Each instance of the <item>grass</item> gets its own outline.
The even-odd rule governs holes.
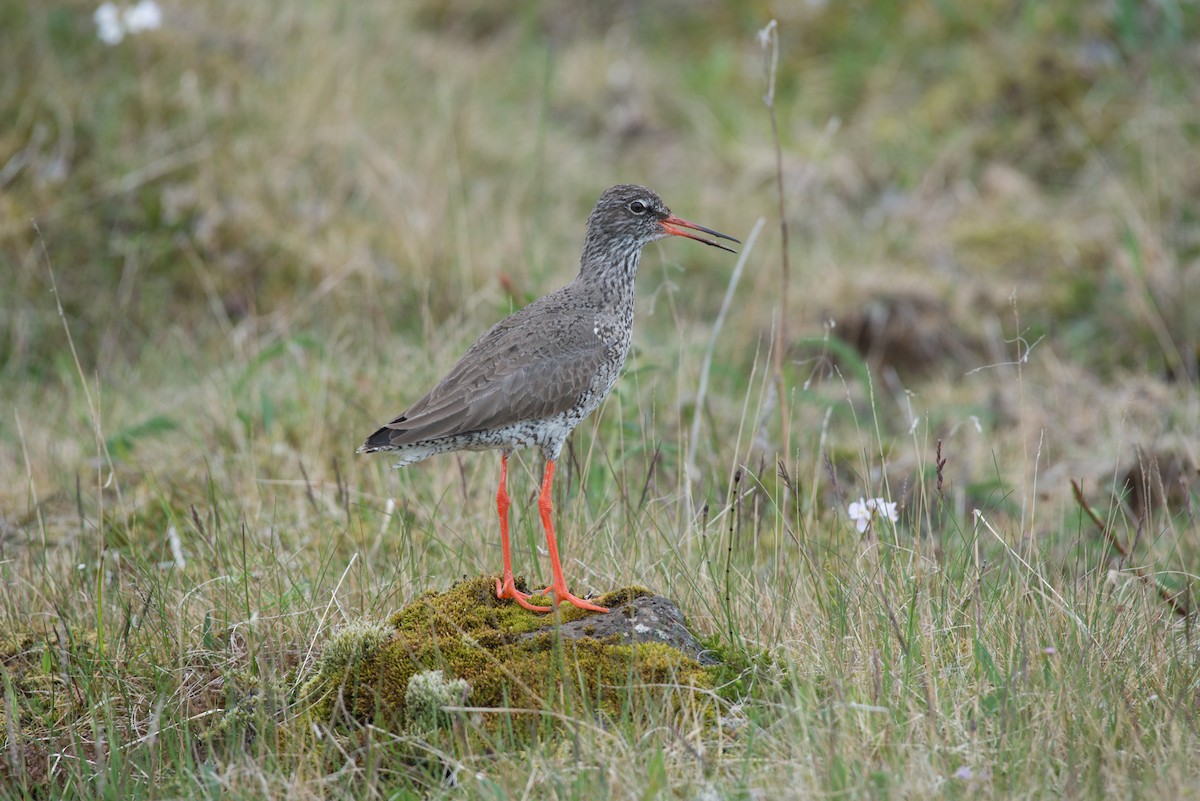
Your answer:
[[[164,28],[108,48],[94,38],[90,3],[0,4],[0,265],[0,798],[326,798],[1187,797],[1200,780],[1196,646],[1193,609],[1198,547],[1200,225],[1194,207],[1200,138],[1195,12],[1185,4],[1024,3],[804,5],[780,11],[776,99],[790,240],[785,405],[772,377],[780,263],[774,153],[756,33],[770,19],[759,8],[714,2],[674,12],[623,2],[586,10],[536,3],[507,14],[479,2],[312,4],[282,10],[213,0],[168,7]],[[732,259],[680,240],[651,247],[643,259],[635,350],[610,400],[575,432],[560,467],[555,502],[568,579],[584,593],[640,584],[673,598],[726,662],[706,703],[718,710],[717,726],[659,702],[631,681],[619,710],[595,712],[569,692],[536,710],[561,722],[532,747],[476,729],[465,712],[448,739],[335,717],[313,726],[299,688],[339,630],[382,622],[417,596],[498,568],[494,454],[447,456],[401,471],[352,452],[364,435],[431,385],[487,324],[571,277],[587,210],[604,186],[631,179],[656,187],[679,214],[741,237],[766,218],[709,357],[709,337],[731,277]],[[514,551],[519,571],[544,583],[535,453],[512,461]],[[879,496],[899,502],[900,521],[858,533],[845,513],[850,500]]]

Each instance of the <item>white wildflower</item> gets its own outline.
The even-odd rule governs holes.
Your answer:
[[[883,498],[861,499],[851,503],[848,510],[849,516],[856,524],[857,531],[861,533],[865,532],[875,518],[885,518],[890,521],[894,522],[898,520],[897,504]]]
[[[110,46],[121,43],[127,34],[131,35],[160,28],[162,24],[162,11],[155,0],[140,0],[136,4],[124,8],[118,7],[115,3],[106,1],[97,8],[93,15],[93,20],[97,27],[97,37]]]
[[[124,26],[128,33],[135,34],[148,30],[154,30],[160,28],[162,23],[162,13],[157,3],[153,0],[140,0],[135,5],[124,10],[123,15]]]
[[[105,43],[111,46],[120,43],[125,37],[125,28],[122,22],[120,11],[113,2],[104,2],[94,12],[93,19],[97,27],[97,36]]]

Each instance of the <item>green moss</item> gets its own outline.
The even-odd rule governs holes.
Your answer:
[[[29,753],[38,753],[43,744],[51,742],[62,721],[87,715],[90,711],[89,698],[82,693],[61,692],[61,675],[82,665],[94,664],[96,636],[93,630],[73,630],[69,638],[62,638],[52,629],[9,631],[0,638],[0,702],[0,752],[7,753],[13,747],[8,738],[11,732],[18,732],[21,743],[38,743]],[[0,784],[4,775],[0,771]]]
[[[406,718],[406,707],[414,698],[411,680],[432,671],[442,671],[441,682],[456,690],[455,704],[466,690],[465,704],[473,707],[526,710],[579,711],[616,715],[628,707],[632,692],[657,694],[678,705],[695,696],[692,692],[673,692],[673,688],[708,690],[711,676],[697,661],[662,643],[628,644],[590,639],[562,639],[555,635],[556,616],[562,623],[596,614],[566,606],[554,614],[537,614],[494,596],[495,578],[481,577],[457,583],[446,593],[427,592],[390,618],[385,639],[382,627],[360,623],[358,638],[343,631],[331,642],[301,691],[303,700],[313,704],[312,719],[329,719],[337,709],[359,720],[373,720],[399,726]],[[616,606],[650,592],[640,587],[627,587],[597,598],[599,605]],[[512,714],[483,715],[477,719],[484,729],[510,725]],[[542,724],[535,712],[530,727]],[[364,639],[373,644],[363,648]]]
[[[742,702],[747,698],[762,694],[762,688],[772,688],[768,694],[775,693],[784,698],[791,692],[791,682],[785,667],[766,650],[749,649],[723,640],[718,634],[702,639],[705,649],[714,655],[718,661],[709,671],[720,697],[734,703]]]
[[[25,631],[12,631],[0,633],[0,660],[7,661],[26,652],[36,639],[32,632]]]
[[[461,706],[469,695],[470,685],[463,679],[447,679],[442,670],[431,670],[415,674],[409,681],[405,695],[405,708],[409,730],[415,732],[433,731],[448,724],[450,719],[444,708],[448,706]]]
[[[361,665],[370,661],[380,646],[391,635],[391,630],[383,624],[367,622],[356,622],[339,629],[324,646],[314,668],[314,675],[303,684],[299,692],[301,698],[314,704],[314,712],[320,717],[328,717],[336,691],[347,679],[355,677]]]

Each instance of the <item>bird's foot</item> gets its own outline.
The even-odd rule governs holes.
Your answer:
[[[570,593],[564,583],[560,585],[552,583],[551,585],[542,590],[533,592],[534,596],[550,596],[555,606],[565,601],[578,608],[589,611],[608,613],[609,609],[580,598]],[[550,611],[550,607],[538,607],[539,611]]]
[[[530,611],[539,612],[549,612],[551,607],[542,607],[531,604],[528,600],[531,596],[516,589],[513,575],[505,575],[502,581],[499,577],[496,581],[496,595],[498,599],[512,599],[520,606]]]

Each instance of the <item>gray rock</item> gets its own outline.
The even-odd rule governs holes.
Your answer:
[[[670,600],[662,596],[644,595],[612,607],[608,614],[597,614],[562,624],[559,628],[560,636],[570,639],[592,638],[598,640],[616,639],[622,643],[662,643],[675,648],[704,665],[713,665],[719,662],[687,628],[682,611]],[[530,632],[521,638],[541,636],[545,632]]]

